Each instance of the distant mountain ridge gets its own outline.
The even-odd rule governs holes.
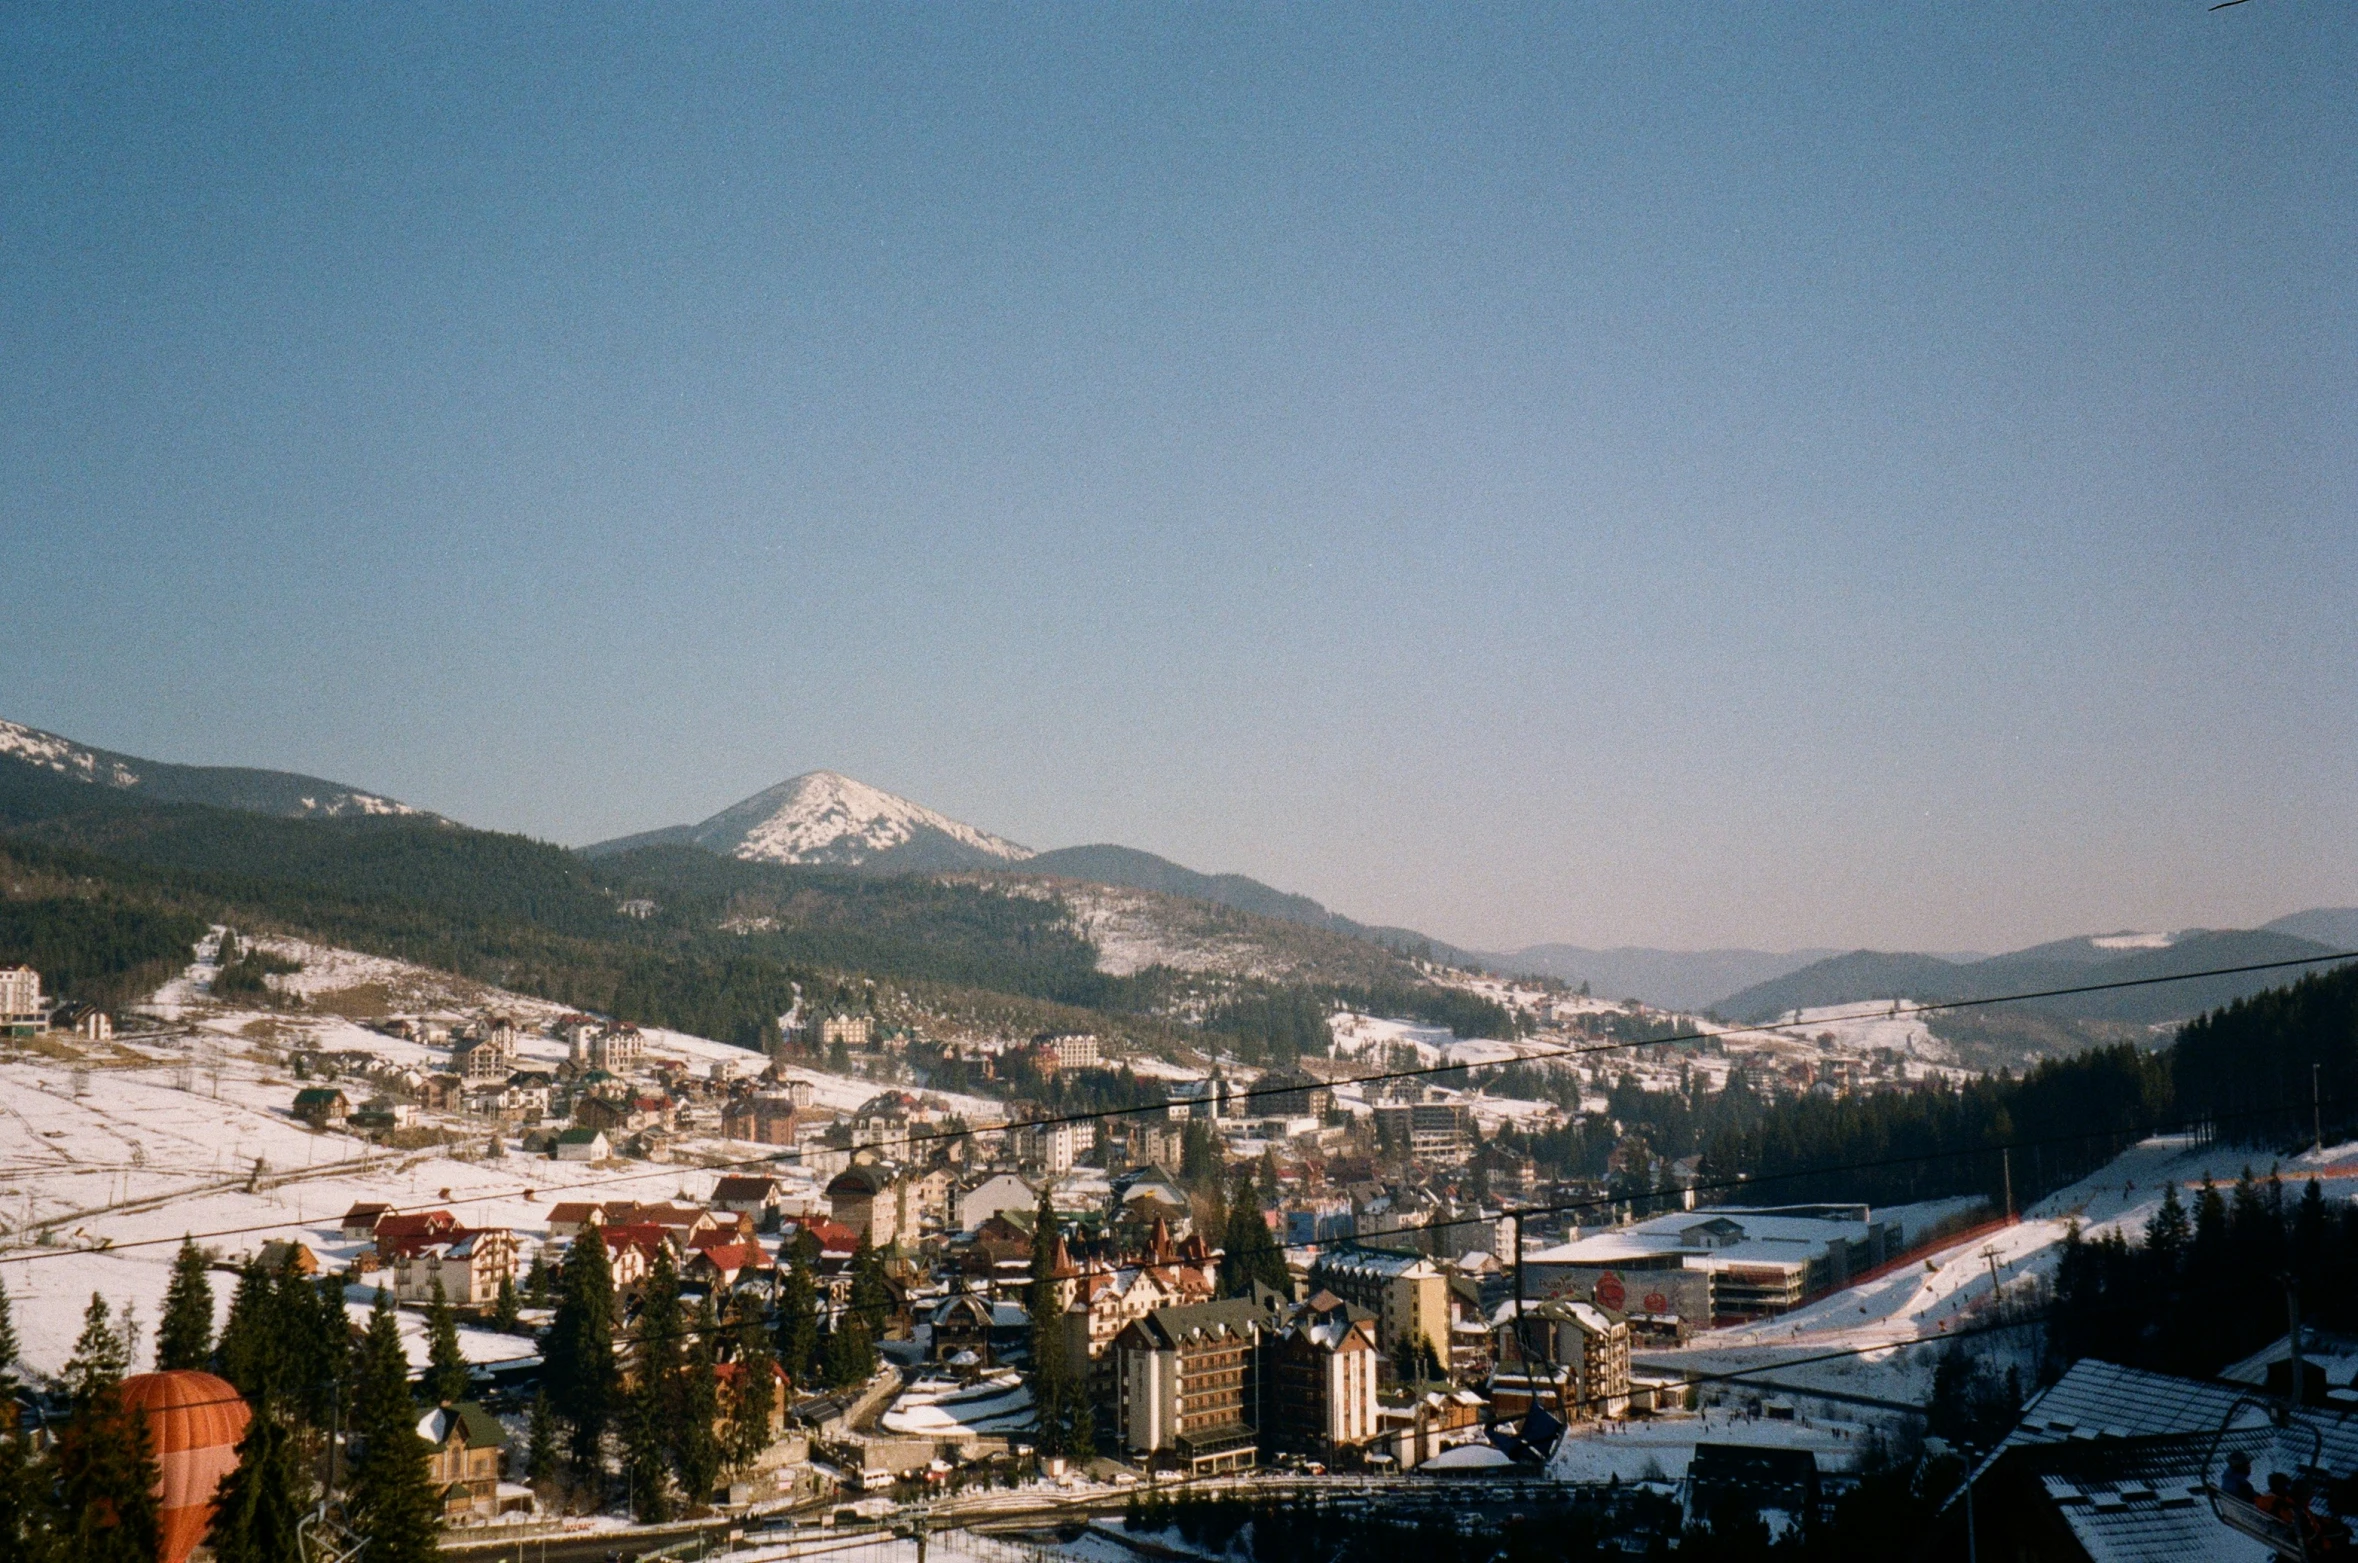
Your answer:
[[[1570,983],[1586,983],[1597,996],[1638,1001],[1660,1008],[1691,1011],[1709,1007],[1729,994],[1776,979],[1839,953],[1832,949],[1807,949],[1784,952],[1729,948],[1690,951],[1628,946],[1597,949],[1565,944],[1540,944],[1509,953],[1484,953],[1482,963],[1502,972],[1548,977]]]
[[[2251,930],[2191,930],[2170,934],[2113,934],[2057,941],[1964,964],[1929,955],[1861,950],[1838,955],[1732,994],[1713,1007],[1719,1014],[1744,1022],[1765,1021],[1801,1009],[1872,1000],[1903,999],[1927,1002],[1997,999],[2013,994],[2153,978],[2326,955],[2335,947],[2270,929]],[[2079,1019],[2155,1024],[2181,1020],[2301,977],[2302,968],[2283,968],[2023,1001],[2023,1008]]]
[[[2358,951],[2358,908],[2316,908],[2282,917],[2263,925],[2264,930],[2312,940],[2335,950]]]
[[[153,761],[97,748],[13,722],[0,720],[0,761],[163,803],[195,803],[260,814],[294,818],[336,818],[358,816],[439,817],[388,797],[324,779],[295,773],[240,767],[189,766]]]
[[[590,858],[675,843],[754,863],[828,866],[882,873],[993,872],[1077,880],[1205,902],[1460,965],[1588,983],[1601,995],[1758,1021],[1799,1008],[1876,999],[1965,999],[2358,950],[2358,908],[2308,908],[2253,930],[2128,931],[2060,940],[1989,958],[1900,952],[1606,949],[1539,944],[1509,955],[1468,952],[1407,928],[1364,924],[1241,874],[1204,874],[1148,852],[1104,842],[1040,852],[837,773],[819,770],[779,783],[701,822],[635,834],[581,849]],[[291,819],[407,818],[448,826],[442,817],[376,793],[309,775],[252,768],[178,765],[105,750],[0,719],[0,773],[52,800],[32,809],[36,815],[82,785],[108,800],[200,805]],[[2181,1019],[2300,976],[2292,969],[2039,1001],[2029,1006],[2052,1014],[2146,1024]]]
[[[1284,892],[1239,874],[1204,874],[1143,850],[1103,843],[1038,852],[837,772],[818,771],[799,776],[732,805],[697,825],[671,827],[595,843],[580,850],[595,859],[650,846],[684,844],[748,861],[844,867],[879,873],[1007,871],[1072,879],[1193,899],[1451,961],[1469,962],[1473,956],[1413,930],[1364,924],[1330,911],[1311,897]]]

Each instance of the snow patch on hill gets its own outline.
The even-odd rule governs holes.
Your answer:
[[[1069,908],[1076,931],[1097,949],[1097,969],[1114,976],[1128,976],[1158,965],[1174,970],[1268,979],[1282,978],[1292,969],[1290,963],[1274,960],[1267,941],[1251,930],[1222,925],[1222,920],[1209,915],[1188,916],[1179,904],[1144,891],[1072,881],[1059,883],[1054,893]]]
[[[135,786],[141,778],[135,771],[58,736],[0,719],[0,753],[79,780],[121,787]]]

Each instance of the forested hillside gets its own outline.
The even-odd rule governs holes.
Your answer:
[[[2345,966],[2245,999],[2201,1017],[2182,1028],[2169,1056],[2177,1099],[2190,1114],[2215,1116],[2226,1135],[2301,1140],[2314,1133],[2319,1117],[2329,1138],[2358,1132],[2358,966]]]
[[[968,876],[881,875],[742,862],[687,848],[656,846],[593,861],[552,845],[416,817],[296,820],[189,805],[164,805],[17,766],[0,769],[0,852],[21,876],[71,879],[160,916],[275,928],[471,975],[570,1004],[758,1046],[767,1026],[796,1003],[866,1005],[887,990],[915,1014],[1007,1030],[1095,1024],[1148,1040],[1178,1041],[1194,1029],[1179,1019],[1219,1013],[1264,987],[1151,968],[1125,977],[1106,974],[1059,899]],[[1370,947],[1349,969],[1381,979],[1286,990],[1290,1030],[1269,1052],[1289,1055],[1309,1037],[1300,1012],[1331,1002],[1383,1003],[1389,1012],[1472,1030],[1511,1031],[1513,1019],[1493,1004],[1425,982],[1401,959]],[[58,939],[96,945],[98,934],[59,927]]]

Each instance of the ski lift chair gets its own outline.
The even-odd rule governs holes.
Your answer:
[[[2261,1507],[2257,1502],[2227,1493],[2218,1486],[2214,1473],[2220,1469],[2230,1433],[2256,1431],[2248,1420],[2239,1430],[2237,1423],[2248,1412],[2258,1412],[2281,1438],[2296,1430],[2308,1440],[2308,1455],[2297,1463],[2297,1480],[2321,1476],[2322,1436],[2312,1424],[2293,1417],[2277,1402],[2247,1396],[2239,1398],[2229,1409],[2209,1445],[2204,1458],[2202,1488],[2218,1522],[2262,1544],[2284,1563],[2318,1563],[2332,1555],[2349,1556],[2346,1547],[2329,1554],[2316,1533]],[[2322,1482],[2311,1481],[2308,1502],[2311,1515],[2321,1495]]]

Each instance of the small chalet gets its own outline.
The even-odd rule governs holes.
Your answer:
[[[769,1257],[757,1242],[733,1240],[725,1243],[701,1244],[693,1249],[682,1271],[683,1278],[718,1290],[734,1286],[740,1278],[765,1268]]]
[[[550,1236],[553,1240],[571,1241],[584,1227],[604,1224],[607,1219],[607,1208],[602,1202],[558,1202],[550,1208],[547,1225]]]
[[[554,1159],[565,1161],[594,1162],[612,1159],[612,1147],[606,1135],[600,1128],[577,1127],[562,1131],[552,1143],[551,1152]]]
[[[291,1273],[306,1278],[316,1277],[321,1267],[317,1255],[306,1245],[298,1240],[268,1240],[261,1245],[257,1257],[264,1270],[273,1274]]]
[[[765,1176],[729,1175],[718,1179],[710,1203],[715,1210],[752,1217],[760,1231],[775,1231],[779,1222],[783,1206],[782,1189],[777,1179]]]
[[[643,1282],[655,1266],[658,1255],[669,1247],[668,1236],[661,1227],[628,1225],[613,1223],[601,1227],[600,1232],[607,1250],[612,1281],[617,1289],[634,1287]]]
[[[317,1131],[344,1126],[350,1115],[351,1105],[344,1092],[334,1087],[312,1087],[297,1091],[292,1108],[292,1115]]]
[[[793,1245],[795,1237],[806,1232],[818,1243],[821,1259],[848,1259],[858,1249],[859,1233],[846,1225],[821,1217],[811,1217],[794,1224],[793,1232],[788,1239],[788,1247]]]
[[[350,1241],[362,1241],[373,1237],[378,1221],[384,1216],[393,1212],[394,1206],[381,1202],[358,1202],[351,1206],[340,1220],[341,1235]]]
[[[446,1523],[489,1520],[507,1512],[529,1512],[535,1504],[528,1490],[501,1482],[508,1437],[498,1421],[475,1402],[463,1401],[425,1412],[416,1431],[428,1447],[428,1472],[440,1499],[442,1517]]]
[[[1019,1303],[996,1301],[975,1292],[958,1292],[934,1306],[927,1318],[931,1333],[928,1352],[933,1360],[958,1367],[963,1371],[979,1371],[1005,1362],[1029,1360],[1030,1314]]]

